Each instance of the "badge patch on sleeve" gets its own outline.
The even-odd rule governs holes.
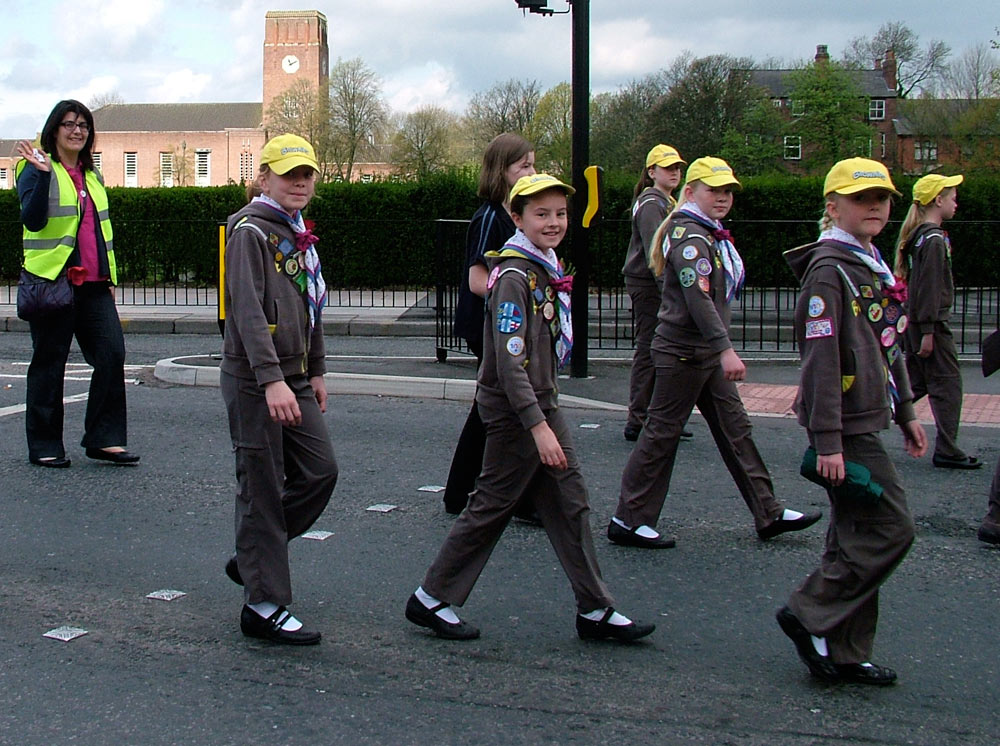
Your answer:
[[[710,282],[708,277],[703,276],[699,276],[697,282],[698,282],[698,286],[705,294],[709,293],[710,289]]]
[[[514,303],[509,301],[501,303],[497,310],[496,322],[498,331],[505,334],[510,334],[515,332],[521,327],[523,319],[523,314],[520,308]]]
[[[832,337],[834,334],[833,326],[831,318],[823,318],[807,321],[805,325],[805,339],[812,339],[828,337]]]
[[[507,341],[506,348],[509,353],[513,356],[517,356],[522,354],[524,350],[524,343],[522,337],[513,336]]]
[[[814,295],[809,298],[808,305],[808,315],[813,318],[821,316],[825,309],[825,302],[819,295]]]
[[[696,246],[690,245],[683,248],[682,255],[685,260],[694,260],[698,256],[698,252]],[[679,229],[682,231],[685,229],[681,228]]]
[[[710,275],[712,271],[712,266],[710,261],[706,258],[702,256],[696,263],[695,267],[698,274],[704,276]]]
[[[695,283],[696,277],[696,273],[694,269],[690,267],[683,267],[678,274],[679,281],[682,287],[687,288],[691,287]]]
[[[675,240],[680,239],[684,234],[686,229],[682,226],[677,226],[672,230],[671,238]],[[690,258],[692,257],[687,257],[685,250],[685,258]]]

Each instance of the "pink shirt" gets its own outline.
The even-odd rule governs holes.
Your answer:
[[[77,233],[77,246],[80,252],[81,264],[87,271],[87,281],[97,281],[111,279],[99,276],[98,243],[96,233],[97,228],[92,200],[86,190],[84,176],[80,166],[66,169],[76,187],[81,209],[81,219]]]

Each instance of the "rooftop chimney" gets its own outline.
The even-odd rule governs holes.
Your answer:
[[[896,91],[898,82],[897,77],[897,63],[894,51],[892,48],[886,50],[884,61],[881,66],[882,75],[887,87]]]
[[[828,46],[824,44],[822,45],[817,45],[816,49],[815,60],[816,63],[825,63],[829,61],[830,57],[828,50]]]

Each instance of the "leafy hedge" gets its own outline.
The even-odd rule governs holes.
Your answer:
[[[325,273],[334,287],[389,288],[407,286],[432,286],[436,278],[434,219],[443,218],[467,219],[476,208],[475,173],[463,171],[431,176],[419,182],[319,185],[307,216],[316,221]],[[245,203],[242,187],[139,189],[109,188],[109,201],[124,282],[168,282],[215,283],[217,271],[217,224]],[[774,175],[746,179],[727,222],[746,261],[750,285],[794,285],[780,252],[815,238],[822,207],[821,179]],[[994,244],[1000,222],[994,219],[993,206],[1000,202],[1000,177],[976,177],[961,186],[959,218],[946,225],[955,244],[954,269],[957,285],[1000,285],[1000,258]],[[591,285],[615,286],[621,283],[620,270],[629,236],[629,208],[634,179],[630,175],[610,174],[606,180],[602,219],[592,233]],[[17,196],[13,189],[0,192],[0,277],[8,281],[17,278],[21,257]],[[893,207],[893,219],[880,246],[891,261],[891,246],[908,204],[904,198]],[[909,195],[913,178],[900,178],[896,186]]]

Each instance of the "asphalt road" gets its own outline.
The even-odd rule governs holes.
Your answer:
[[[242,594],[221,572],[232,545],[233,463],[219,391],[162,385],[140,366],[129,389],[130,447],[144,456],[137,469],[88,462],[78,445],[85,403],[67,404],[66,444],[75,464],[67,471],[43,470],[26,463],[21,415],[0,415],[0,744],[240,744],[244,743],[461,744],[611,743],[798,744],[996,744],[1000,553],[974,538],[991,474],[946,472],[904,456],[898,433],[885,438],[905,478],[920,534],[913,550],[883,591],[876,660],[898,669],[901,684],[887,690],[825,685],[812,681],[772,619],[774,611],[820,557],[823,527],[762,544],[700,418],[691,420],[695,438],[682,446],[661,526],[678,536],[678,548],[656,554],[610,546],[603,537],[628,449],[619,413],[573,411],[574,434],[590,490],[599,561],[623,612],[659,625],[649,641],[628,647],[580,642],[574,634],[572,594],[543,532],[517,523],[509,527],[463,613],[483,630],[483,639],[465,644],[436,640],[403,619],[402,608],[451,525],[437,495],[417,488],[443,483],[466,408],[465,404],[380,397],[335,397],[327,417],[341,468],[340,484],[316,528],[334,532],[327,541],[296,541],[292,553],[297,614],[325,634],[317,648],[287,649],[245,640],[237,627]],[[755,434],[780,496],[792,507],[825,506],[825,494],[796,475],[805,436],[791,419],[755,418]],[[130,363],[151,364],[160,357],[206,352],[214,341],[129,335]],[[26,335],[0,334],[0,370],[14,377],[28,347]],[[997,457],[996,429],[965,427],[962,442],[991,465]],[[3,377],[0,410],[23,401],[23,382]],[[62,624],[85,628],[89,634],[65,644],[41,636]],[[169,603],[144,597],[160,588],[184,591],[187,595]],[[598,368],[594,388],[621,386]],[[400,506],[385,515],[364,510],[377,502]],[[85,390],[86,382],[70,382],[66,394]]]

